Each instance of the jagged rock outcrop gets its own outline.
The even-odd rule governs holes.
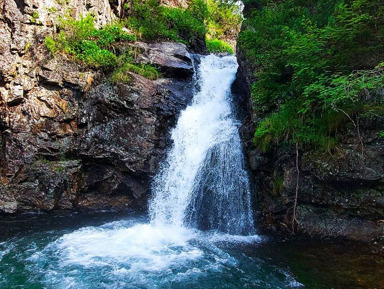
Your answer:
[[[78,18],[86,11],[92,12],[98,25],[102,25],[115,18],[120,3],[97,1],[67,1],[63,3],[48,1],[21,1],[5,0],[0,7],[0,122],[0,212],[12,213],[29,210],[44,210],[82,208],[122,208],[145,199],[149,191],[151,177],[155,174],[169,142],[168,131],[174,124],[179,111],[187,104],[191,97],[192,60],[185,45],[176,43],[138,44],[146,52],[142,55],[159,68],[167,78],[149,80],[132,73],[131,83],[112,86],[102,72],[84,68],[67,60],[64,56],[52,57],[44,47],[44,36],[54,33],[56,17],[68,12]]]
[[[384,119],[379,116],[373,116],[360,122],[357,127],[351,122],[339,133],[342,137],[336,151],[321,153],[309,150],[299,150],[299,168],[300,172],[297,217],[298,224],[296,230],[300,233],[322,236],[344,237],[350,239],[372,242],[384,242],[384,140],[379,133],[384,130]],[[292,217],[296,188],[296,156],[295,147],[275,146],[265,153],[255,147],[252,142],[254,132],[257,124],[264,116],[253,114],[248,102],[243,100],[240,106],[250,113],[242,117],[243,125],[241,129],[241,133],[255,190],[256,203],[259,222],[262,228],[281,233],[292,233]],[[240,49],[238,53],[239,68],[237,80],[234,87],[234,91],[241,94],[250,101],[250,86],[255,80],[253,72],[256,68],[251,65]],[[384,102],[384,91],[380,90],[370,92],[370,97],[374,97]],[[366,99],[367,103],[371,100]]]
[[[132,46],[139,50],[139,54],[136,60],[141,63],[150,64],[159,68],[160,72],[166,77],[183,78],[187,78],[192,76],[194,72],[193,64],[184,44],[178,43],[177,44],[173,43],[166,42],[156,43],[151,43],[136,42]]]
[[[178,113],[188,102],[192,96],[190,78],[149,80],[132,73],[132,85],[120,84],[113,86],[105,81],[101,73],[90,71],[83,71],[73,63],[56,59],[52,59],[39,68],[37,83],[19,102],[7,102],[5,98],[2,104],[3,109],[1,142],[2,192],[0,199],[0,210],[4,212],[13,212],[34,209],[52,210],[58,208],[120,208],[130,204],[134,200],[138,200],[149,192],[151,178],[157,170],[160,161],[169,142],[168,131],[174,124]],[[192,63],[190,58],[184,65]]]

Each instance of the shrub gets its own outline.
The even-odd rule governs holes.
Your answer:
[[[121,24],[113,24],[111,25],[107,25],[102,28],[103,29],[97,30],[93,30],[91,34],[91,37],[101,48],[110,49],[112,44],[119,41],[127,41],[132,42],[136,41],[136,37],[134,35],[126,33],[123,29],[123,25]]]
[[[339,131],[347,122],[356,125],[358,119],[372,115],[383,115],[380,102],[367,104],[363,101],[364,93],[384,86],[383,68],[379,64],[384,59],[384,11],[379,1],[357,0],[341,1],[335,0],[317,1],[307,1],[295,0],[278,2],[270,0],[259,1],[260,8],[252,11],[243,25],[247,28],[239,35],[239,45],[255,69],[256,82],[252,85],[252,96],[258,116],[263,118],[255,133],[255,144],[266,150],[271,143],[297,143],[314,148],[330,149],[337,144]]]
[[[234,52],[232,46],[224,41],[216,39],[208,39],[207,37],[206,42],[206,44],[208,52],[215,53],[225,52],[226,53],[233,54]]]
[[[160,5],[157,0],[148,0],[144,1],[133,1],[133,14],[126,20],[129,26],[136,31],[140,38],[148,41],[159,39],[179,41],[189,44],[196,42],[200,38],[204,39],[205,35],[205,28],[204,23],[206,6],[204,2],[200,0],[194,0],[187,9],[175,8]]]
[[[129,34],[123,31],[123,26],[118,23],[105,26],[101,29],[96,29],[94,23],[93,17],[89,15],[78,20],[71,19],[69,18],[61,20],[60,27],[61,31],[55,39],[50,36],[45,37],[45,43],[48,49],[53,53],[62,52],[67,54],[76,60],[84,63],[94,68],[101,68],[107,70],[111,69],[117,65],[117,57],[112,50],[112,44],[118,41],[133,41],[136,39],[134,35]]]
[[[238,26],[241,22],[241,17],[237,7],[232,1],[227,2],[219,0],[191,0],[187,9],[169,7],[162,5],[156,0],[149,0],[139,1],[137,0],[133,2],[133,10],[127,21],[128,25],[135,30],[138,36],[142,39],[150,41],[160,39],[178,41],[182,42],[192,47],[204,41],[207,33],[211,37],[220,39],[224,37],[232,31],[234,26]]]
[[[115,67],[117,63],[117,58],[115,54],[110,51],[105,49],[101,49],[95,42],[87,40],[82,40],[78,47],[78,52],[76,56],[78,59],[84,62],[90,66],[96,68],[100,68],[109,69]]]

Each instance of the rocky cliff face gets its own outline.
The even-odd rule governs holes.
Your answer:
[[[115,18],[121,3],[111,4],[107,1],[68,1],[64,3],[45,1],[21,1],[5,0],[0,7],[0,108],[0,172],[1,176],[0,191],[0,212],[12,213],[40,209],[44,210],[82,208],[123,208],[133,203],[142,204],[149,192],[151,178],[155,173],[169,143],[168,132],[173,125],[180,110],[185,107],[191,97],[192,60],[185,46],[181,44],[167,43],[148,44],[142,43],[135,44],[142,50],[140,61],[151,63],[159,67],[165,78],[151,81],[133,73],[131,85],[121,84],[114,86],[109,84],[102,72],[85,69],[67,60],[62,56],[52,57],[44,48],[44,37],[53,32],[57,15],[69,12],[77,16],[82,15],[84,11],[91,11],[101,25]]]
[[[358,124],[348,123],[341,133],[343,137],[336,151],[331,153],[320,153],[308,150],[299,150],[299,182],[297,218],[296,231],[312,235],[341,237],[363,241],[384,243],[384,139],[378,135],[384,130],[384,120],[379,117],[373,117]],[[253,114],[249,104],[249,114],[243,116],[242,136],[253,181],[255,185],[257,209],[259,216],[259,222],[262,228],[281,233],[292,233],[292,218],[294,202],[296,191],[297,171],[296,166],[296,152],[294,147],[275,146],[268,153],[264,153],[256,148],[252,143],[253,134],[258,121],[264,116]],[[239,68],[237,84],[234,91],[243,93],[244,97],[250,99],[249,87],[255,80],[253,74],[255,70],[240,50],[238,54]],[[366,100],[368,104],[372,98],[384,99],[384,90],[371,91]]]

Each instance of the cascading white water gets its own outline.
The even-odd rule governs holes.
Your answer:
[[[248,179],[245,170],[238,130],[239,125],[234,119],[230,102],[230,87],[237,69],[236,57],[219,57],[210,55],[201,58],[201,62],[197,77],[200,89],[189,106],[181,114],[177,124],[172,133],[173,145],[165,163],[153,186],[154,196],[150,203],[151,223],[145,222],[141,219],[123,220],[95,227],[85,227],[56,237],[43,247],[34,244],[21,259],[26,262],[26,270],[32,273],[28,280],[29,284],[40,284],[42,288],[163,288],[221,288],[223,278],[234,276],[230,281],[234,285],[226,288],[243,288],[244,282],[251,287],[260,283],[265,274],[257,268],[259,278],[255,282],[254,266],[242,267],[241,256],[234,256],[225,249],[226,244],[253,244],[260,241],[260,237],[254,234]],[[285,284],[286,280],[272,276],[271,284]],[[236,276],[244,276],[244,270],[251,272],[239,281]],[[287,288],[276,285],[270,288]]]
[[[247,174],[245,170],[240,139],[238,131],[238,124],[234,119],[230,103],[230,88],[235,76],[238,66],[235,57],[231,56],[221,57],[210,55],[201,58],[201,62],[198,73],[200,90],[194,97],[191,104],[181,114],[177,124],[172,133],[173,147],[169,153],[165,164],[161,172],[157,177],[153,188],[154,196],[150,204],[151,221],[156,224],[170,224],[176,226],[196,226],[200,229],[217,229],[224,232],[235,234],[248,234],[253,232],[253,220],[251,211],[250,192]]]

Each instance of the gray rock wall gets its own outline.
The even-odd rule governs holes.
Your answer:
[[[155,174],[169,144],[168,131],[173,126],[179,112],[191,98],[191,75],[193,71],[191,57],[183,44],[161,43],[154,46],[140,44],[148,57],[145,62],[155,64],[162,70],[169,72],[165,78],[153,81],[134,74],[130,85],[122,84],[111,86],[102,72],[85,69],[66,60],[64,56],[51,56],[44,46],[44,37],[53,33],[58,17],[68,13],[78,18],[88,12],[94,15],[99,26],[115,18],[122,3],[109,1],[53,1],[47,0],[23,1],[5,0],[0,7],[0,194],[0,212],[11,213],[33,210],[44,210],[82,208],[122,208],[136,204],[146,207],[145,200],[149,193],[151,177]]]

